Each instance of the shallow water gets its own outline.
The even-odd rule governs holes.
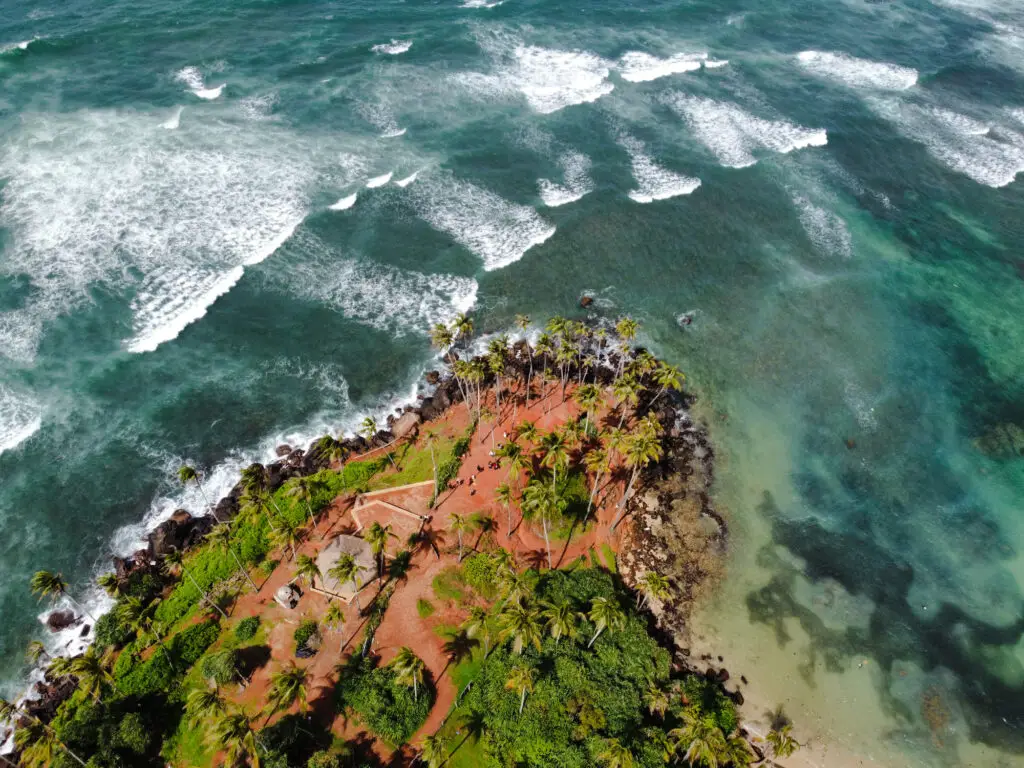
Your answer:
[[[415,380],[433,358],[425,332],[430,323],[474,306],[481,331],[506,330],[515,314],[571,313],[585,291],[606,314],[632,313],[644,323],[642,341],[685,367],[707,410],[721,456],[718,493],[736,536],[728,580],[698,623],[736,658],[760,660],[774,674],[750,675],[759,692],[856,754],[897,765],[1009,765],[1024,753],[1024,620],[1020,458],[984,455],[975,442],[1001,424],[1024,426],[1024,264],[1021,260],[1024,152],[1024,13],[995,1],[714,3],[436,2],[65,3],[32,7],[0,0],[0,574],[0,676],[13,688],[22,679],[21,648],[42,630],[24,583],[36,567],[61,569],[83,597],[94,572],[177,506],[200,503],[174,485],[172,472],[186,459],[207,470],[209,490],[227,487],[240,464],[329,428],[338,431],[415,393]]]

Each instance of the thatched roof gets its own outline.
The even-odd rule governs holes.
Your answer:
[[[321,552],[317,560],[317,565],[322,575],[323,590],[350,601],[356,592],[351,581],[340,583],[328,573],[334,567],[342,553],[351,554],[358,565],[363,567],[356,578],[360,589],[377,576],[377,567],[376,560],[368,543],[360,537],[348,535],[338,535]]]

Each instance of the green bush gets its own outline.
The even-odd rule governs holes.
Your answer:
[[[163,587],[163,583],[161,579],[153,573],[145,572],[136,572],[130,576],[123,585],[123,591],[126,596],[137,598],[144,603],[148,603],[159,594]]]
[[[448,566],[432,580],[432,588],[435,595],[440,601],[454,601],[461,604],[467,597],[463,589],[466,582],[461,570],[455,566]]]
[[[138,755],[142,755],[149,749],[151,741],[151,733],[144,723],[140,713],[129,712],[123,716],[112,741],[112,746],[117,749],[123,749]]]
[[[416,732],[425,720],[433,704],[435,693],[432,685],[425,681],[419,690],[418,698],[414,698],[413,689],[396,682],[394,672],[388,667],[377,667],[374,658],[353,656],[339,683],[338,690],[341,709],[350,708],[357,713],[368,728],[393,747],[401,746]]]
[[[483,553],[476,553],[466,558],[462,565],[462,572],[466,583],[486,598],[490,599],[494,597],[497,585],[497,566],[494,560],[490,555]]]
[[[260,616],[250,616],[240,621],[236,626],[234,632],[235,639],[242,643],[252,639],[258,631],[260,623]]]
[[[306,645],[312,637],[318,635],[319,631],[317,622],[311,619],[307,619],[302,621],[296,629],[293,635],[297,649]]]
[[[94,641],[98,649],[113,648],[118,648],[129,642],[135,635],[134,630],[119,620],[116,607],[100,617],[96,622],[94,631],[95,635]]]
[[[201,659],[200,670],[204,679],[213,680],[220,685],[226,685],[235,681],[240,662],[239,653],[233,649],[224,649],[206,655]]]
[[[184,665],[191,666],[201,657],[208,647],[216,641],[220,633],[219,623],[214,620],[210,620],[194,625],[182,631],[174,637],[171,644],[174,657]]]
[[[117,692],[123,696],[144,696],[154,694],[165,693],[170,690],[176,675],[168,659],[168,653],[157,646],[147,661],[142,661],[137,657],[133,658],[134,664],[117,680]],[[124,651],[122,655],[128,652]]]
[[[318,751],[312,755],[307,763],[307,768],[343,768],[344,764],[341,756],[337,754],[326,751]]]
[[[425,619],[432,615],[435,611],[434,605],[428,600],[421,598],[417,600],[417,612],[421,619]]]

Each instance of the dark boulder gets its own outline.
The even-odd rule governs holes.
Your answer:
[[[590,296],[585,295],[580,298],[579,304],[581,308],[588,308],[594,303],[594,299]]]
[[[183,551],[195,546],[215,526],[215,521],[211,516],[193,517],[187,510],[179,509],[173,513],[171,517],[157,526],[149,535],[149,547],[148,551],[151,557],[165,556],[172,551]]]
[[[49,629],[53,632],[58,632],[75,625],[80,621],[77,616],[72,610],[61,610],[50,613],[46,619],[46,623]]]
[[[24,709],[29,715],[45,722],[51,721],[55,716],[58,709],[63,702],[72,696],[78,687],[77,679],[72,676],[65,676],[55,680],[47,673],[45,680],[36,682],[34,686],[35,699],[24,701]]]
[[[430,386],[434,386],[438,384],[441,380],[441,376],[439,372],[435,370],[429,371],[425,374],[425,379]]]
[[[284,444],[276,447],[275,452],[277,456],[282,458],[287,456],[292,453],[293,449],[290,445]]]

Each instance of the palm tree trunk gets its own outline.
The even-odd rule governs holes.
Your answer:
[[[79,610],[90,618],[95,625],[96,620],[89,611],[87,611],[81,603],[66,592],[61,593],[68,598]]]
[[[310,519],[314,524],[314,529],[318,534],[319,532],[318,522],[312,511],[311,505],[309,501],[306,501],[307,511]]]
[[[552,570],[551,552],[547,524],[547,518],[546,514],[542,514],[542,524],[543,530],[547,553],[547,559],[549,570]]]
[[[597,491],[598,490],[603,472],[599,472],[595,477],[594,483],[591,492],[588,502],[588,505],[585,517],[589,517]]]
[[[461,562],[463,557],[463,537],[462,532],[460,529],[458,533],[459,551],[459,562]]]
[[[510,538],[512,530],[512,519],[511,504],[506,504],[507,514],[507,524],[506,539]]]
[[[431,442],[429,447],[430,451],[433,473],[434,489],[435,495],[437,492],[437,468],[434,447],[433,442]]]
[[[352,582],[354,590],[354,599],[357,606],[357,613],[361,615],[362,610],[358,595],[359,590],[357,581],[355,577],[352,577]]]
[[[590,648],[606,627],[602,625],[597,631],[591,639],[586,648]]]
[[[519,709],[519,715],[521,715],[525,704],[526,692],[526,688],[524,687],[521,692],[521,701]]]
[[[196,478],[195,482],[209,509],[217,524],[222,522],[216,513],[215,505],[212,505],[200,481]]]
[[[254,593],[258,593],[259,589],[251,578],[251,577],[244,567],[234,550],[229,545],[228,549],[232,554],[240,571],[253,589]]]
[[[181,570],[185,573],[202,596],[204,601],[213,606],[222,616],[226,621],[228,617],[224,611],[210,599],[209,595],[200,587],[198,583],[188,570],[183,565]]]

